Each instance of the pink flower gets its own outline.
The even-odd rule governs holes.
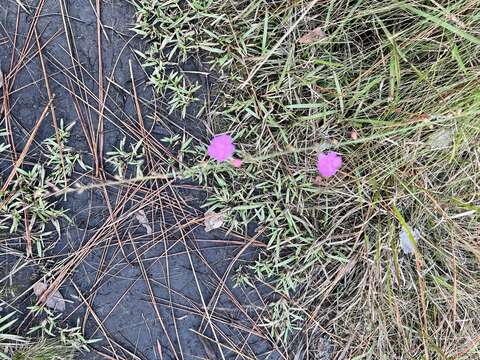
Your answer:
[[[341,168],[342,164],[342,157],[334,152],[331,151],[326,153],[320,153],[318,156],[317,167],[319,174],[325,177],[330,177],[336,174],[337,171]]]
[[[230,161],[233,167],[238,168],[240,168],[242,166],[243,162],[241,159],[231,159],[231,161]]]
[[[208,155],[212,158],[220,162],[227,160],[232,157],[235,150],[235,145],[233,144],[233,140],[231,136],[225,134],[223,135],[218,135],[213,138],[210,143],[208,147]]]

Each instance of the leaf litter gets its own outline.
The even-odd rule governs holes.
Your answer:
[[[441,129],[436,132],[432,135],[428,141],[429,146],[434,150],[443,150],[448,148],[453,144],[455,136],[455,129],[451,128],[449,129]]]
[[[206,233],[207,232],[209,232],[215,229],[221,228],[222,227],[225,220],[225,218],[223,214],[212,212],[206,212],[205,214],[205,218],[204,223]]]
[[[311,44],[319,41],[324,39],[328,36],[327,35],[323,30],[320,26],[314,29],[305,34],[297,40],[301,44]]]
[[[139,210],[135,215],[136,220],[140,223],[140,225],[144,227],[148,235],[151,235],[153,232],[152,228],[144,211],[145,210]]]
[[[65,300],[61,293],[57,290],[48,296],[44,304],[49,308],[55,311],[63,312],[65,310],[66,304]],[[46,290],[48,289],[48,285],[43,281],[39,281],[33,285],[33,292],[37,297],[41,297]]]
[[[414,242],[412,240],[406,230],[403,227],[399,235],[400,242],[400,246],[402,250],[405,254],[410,254],[414,252],[415,248],[415,244],[417,244],[419,239],[421,235],[419,230],[415,228],[411,227],[409,227],[410,232],[413,238]]]

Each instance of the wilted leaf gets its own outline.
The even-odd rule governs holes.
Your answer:
[[[298,39],[299,44],[311,44],[324,39],[327,37],[327,34],[323,31],[321,27],[318,27],[310,31]]]
[[[143,210],[139,210],[135,215],[135,217],[140,224],[144,227],[148,235],[151,235],[153,232],[152,228],[144,211]]]
[[[63,297],[59,291],[58,290],[54,292],[47,298],[45,305],[53,310],[60,311],[58,312],[62,312],[64,311],[66,306],[65,301]]]
[[[448,21],[449,21],[460,27],[462,29],[466,29],[467,27],[465,23],[457,16],[453,14],[448,14],[447,17]]]
[[[435,133],[431,136],[428,142],[430,146],[433,150],[440,150],[445,149],[450,147],[454,140],[455,133],[455,129],[441,129]]]
[[[60,292],[56,290],[46,298],[45,305],[49,308],[56,311],[63,312],[65,309],[66,304],[64,299]],[[44,282],[40,281],[33,285],[33,289],[35,296],[39,297],[48,289],[48,285]]]
[[[400,246],[402,250],[405,254],[409,254],[413,253],[415,249],[415,244],[413,243],[417,243],[420,238],[420,233],[417,229],[413,228],[409,228],[410,231],[414,241],[415,242],[413,242],[406,230],[402,228],[402,229],[399,236],[400,240]]]
[[[205,214],[205,218],[204,222],[205,230],[206,232],[210,232],[212,230],[222,227],[224,220],[225,220],[223,215],[213,212],[208,212],[206,213]]]
[[[36,296],[39,297],[47,290],[48,286],[44,282],[40,281],[33,285],[33,291]]]

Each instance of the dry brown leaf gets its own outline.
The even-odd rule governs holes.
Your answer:
[[[62,312],[64,311],[66,306],[65,301],[63,297],[59,291],[58,290],[54,292],[47,298],[45,305],[53,310],[60,311],[58,312]]]
[[[448,14],[447,17],[448,20],[458,26],[462,29],[466,29],[467,27],[465,23],[461,20],[460,19],[460,18],[453,14]]]
[[[299,44],[311,44],[324,39],[327,37],[327,34],[323,31],[321,27],[318,27],[310,31],[298,39]]]
[[[429,138],[428,143],[433,150],[444,150],[450,148],[454,142],[455,138],[455,129],[451,128],[449,129],[441,129],[436,132]]]
[[[205,213],[205,218],[204,222],[205,230],[206,232],[210,232],[212,230],[222,227],[224,220],[225,220],[223,215],[218,213],[212,212],[209,212]]]
[[[41,281],[39,281],[33,285],[33,291],[36,296],[39,297],[46,291],[48,287],[47,284]]]
[[[143,210],[139,210],[135,215],[135,217],[140,224],[145,228],[147,234],[150,235],[154,232],[153,231],[152,228],[144,211]]]
[[[64,299],[60,292],[56,290],[46,298],[45,305],[49,308],[56,311],[63,312],[65,309],[66,304]],[[43,281],[39,281],[33,285],[33,291],[36,296],[39,297],[48,289],[48,285]]]

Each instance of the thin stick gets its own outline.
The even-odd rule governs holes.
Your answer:
[[[97,160],[95,165],[96,171],[96,176],[99,176],[102,167],[103,157],[104,129],[104,116],[103,116],[105,104],[104,101],[104,90],[103,67],[102,49],[101,34],[101,11],[100,0],[96,0],[97,35],[98,63],[98,91],[99,107],[97,140],[98,142],[97,156]]]
[[[0,73],[3,85],[4,92],[3,95],[3,107],[2,109],[4,113],[5,125],[7,136],[8,141],[11,151],[12,162],[14,163],[17,159],[17,155],[14,142],[11,123],[10,107],[9,98],[9,87],[10,89],[9,79]]]

